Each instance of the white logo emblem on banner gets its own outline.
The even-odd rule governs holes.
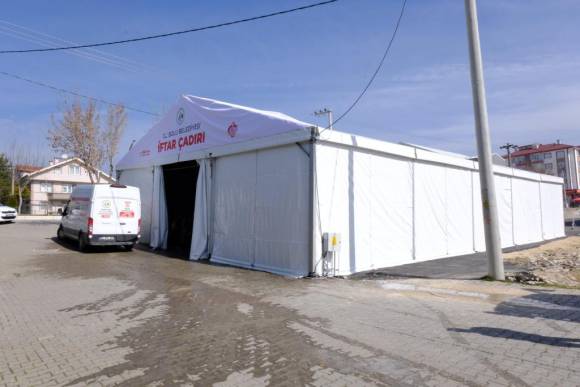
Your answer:
[[[182,124],[184,120],[185,112],[183,108],[180,108],[177,113],[177,115],[176,119],[178,124],[180,125]]]

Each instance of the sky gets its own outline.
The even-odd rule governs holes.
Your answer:
[[[258,108],[283,112],[303,121],[325,126],[325,119],[314,116],[313,111],[329,107],[337,117],[352,103],[373,73],[390,38],[401,7],[400,0],[341,0],[332,4],[300,12],[219,29],[130,44],[75,51],[0,55],[0,70],[83,94],[161,114],[183,94],[191,94]],[[576,0],[479,0],[479,22],[493,151],[506,142],[518,144],[563,142],[580,146],[580,2]],[[386,61],[371,88],[351,113],[337,124],[336,129],[393,142],[407,142],[474,156],[476,150],[464,4],[462,0],[408,0],[400,30]],[[0,50],[40,48],[38,41],[57,38],[77,43],[89,43],[127,38],[199,27],[305,5],[317,0],[291,0],[137,1],[23,1],[5,3],[0,19]],[[0,153],[20,148],[48,157],[53,155],[45,139],[54,113],[75,97],[0,75]],[[120,150],[121,155],[157,121],[157,117],[130,111]]]

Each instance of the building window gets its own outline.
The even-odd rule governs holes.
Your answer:
[[[54,174],[57,175],[61,175],[61,171],[62,173],[60,166],[59,168],[55,168],[54,170]]]
[[[53,191],[52,192],[53,186],[52,188],[52,183],[50,183],[44,182],[40,184],[40,192],[48,193],[52,193]]]
[[[544,153],[544,159],[551,159],[552,157],[552,153],[550,152],[546,153]]]
[[[68,184],[62,186],[62,192],[65,193],[71,193],[72,191],[72,185]]]
[[[556,156],[558,159],[565,158],[565,152],[563,151],[558,151],[556,154]]]
[[[534,162],[538,162],[543,160],[542,154],[536,153],[531,155],[531,161]]]
[[[73,164],[69,166],[69,174],[72,175],[80,175],[81,173],[80,166]]]
[[[545,166],[546,170],[552,170],[553,168],[553,164],[551,163],[546,163]]]

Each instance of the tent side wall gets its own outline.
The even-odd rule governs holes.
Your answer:
[[[141,234],[140,243],[149,244],[150,240],[151,221],[152,209],[153,187],[153,168],[149,167],[148,168],[130,169],[121,171],[119,182],[122,184],[139,187],[141,198]]]
[[[309,157],[302,148],[295,144],[220,157],[215,160],[215,170],[213,176],[214,207],[213,230],[213,250],[211,260],[243,267],[249,267],[286,275],[303,276],[308,274],[309,238]]]
[[[479,179],[475,163],[455,158],[454,165],[445,163],[445,158],[415,150],[407,154],[409,148],[391,144],[397,152],[384,153],[350,145],[322,142],[317,144],[316,173],[318,197],[315,204],[319,210],[319,224],[315,229],[317,241],[321,240],[320,232],[337,232],[341,234],[340,252],[336,256],[337,274],[347,275],[356,272],[426,260],[462,255],[485,250]],[[564,236],[562,184],[559,179],[505,168],[495,168],[495,175],[502,246],[507,247],[541,241]],[[317,242],[315,260],[317,273],[322,274],[321,245]]]

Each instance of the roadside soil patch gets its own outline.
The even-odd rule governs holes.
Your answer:
[[[507,281],[519,282],[527,284],[544,284],[577,288],[580,288],[580,236],[573,236],[550,242],[534,248],[508,253],[504,254],[504,260],[522,268],[521,270],[513,271],[509,271],[506,275]]]

